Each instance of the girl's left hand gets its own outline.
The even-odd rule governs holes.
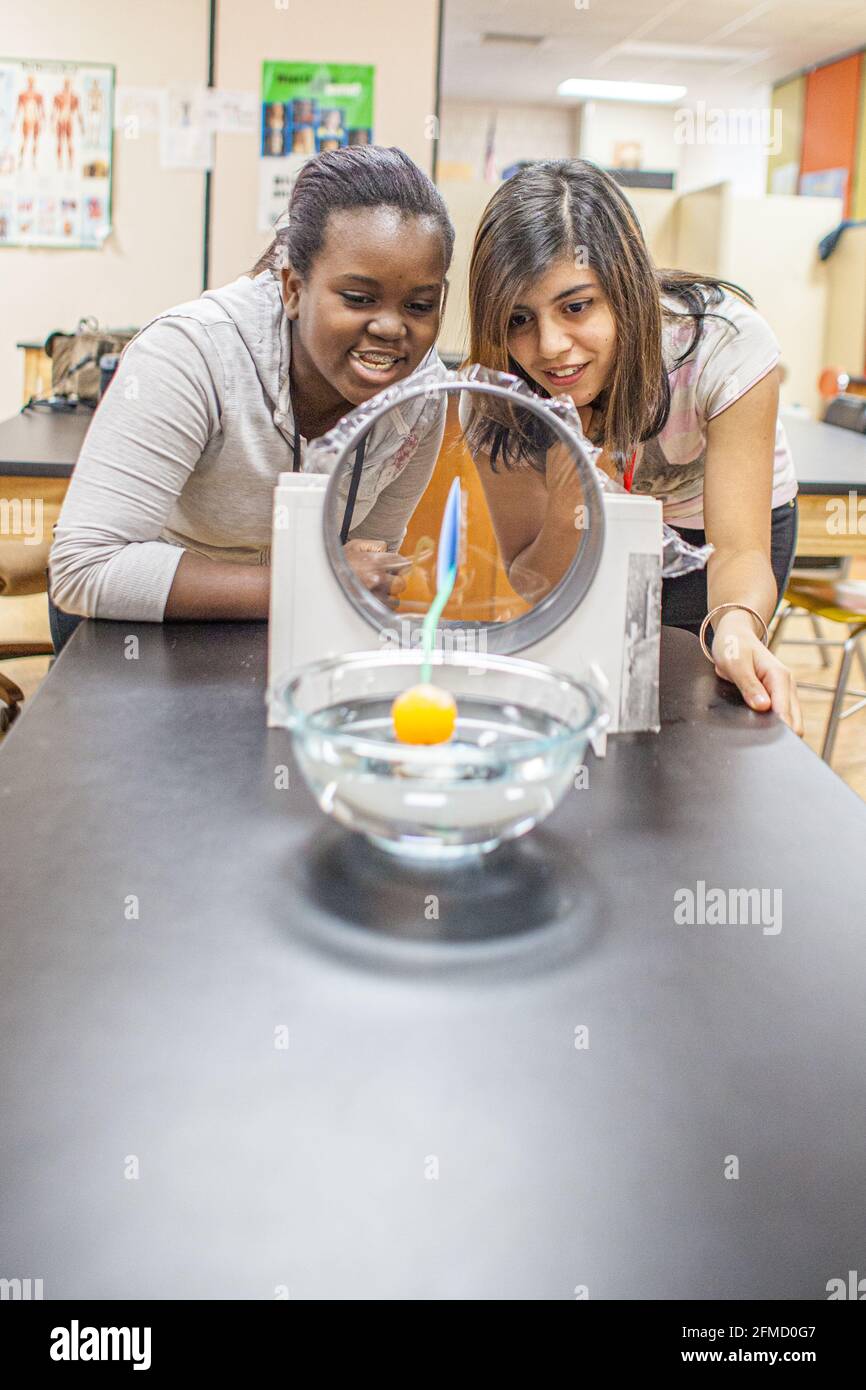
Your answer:
[[[738,686],[746,705],[759,712],[774,712],[801,738],[805,732],[794,677],[788,668],[769,650],[755,633],[753,620],[747,614],[733,611],[723,615],[715,629],[712,652],[716,674]]]
[[[362,584],[389,607],[396,607],[399,595],[406,587],[406,580],[391,571],[408,566],[404,557],[388,552],[385,542],[361,539],[351,539],[344,545],[344,554]]]

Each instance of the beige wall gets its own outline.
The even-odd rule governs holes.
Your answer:
[[[574,109],[544,105],[501,105],[443,100],[439,160],[443,178],[448,178],[451,169],[457,177],[478,179],[484,176],[488,131],[491,119],[495,115],[494,163],[498,173],[518,160],[572,158],[578,153],[578,138]]]
[[[722,250],[725,238],[725,223],[729,198],[728,185],[721,184],[686,194],[677,200],[674,212],[674,267],[715,276],[721,275]]]
[[[678,268],[707,273],[735,282],[752,294],[779,341],[786,378],[780,390],[783,404],[802,404],[815,413],[821,408],[816,379],[826,362],[825,328],[830,303],[828,270],[817,257],[817,242],[842,218],[841,200],[782,196],[744,196],[736,193],[728,182],[679,197],[675,211],[675,262]]]
[[[636,142],[641,148],[640,168],[655,171],[679,171],[681,148],[674,140],[674,107],[668,105],[591,101],[584,104],[580,155],[609,169],[614,163],[617,144]]]
[[[675,263],[676,249],[676,229],[675,212],[678,196],[673,190],[626,188],[623,192],[635,210],[653,261],[659,267],[670,267]]]
[[[440,352],[464,354],[468,351],[468,270],[475,233],[483,211],[494,192],[494,187],[481,179],[469,180],[441,180],[440,188],[455,227],[455,248],[449,279],[449,295],[438,344]]]
[[[216,85],[229,89],[260,90],[261,66],[264,59],[374,64],[375,68],[374,137],[379,144],[400,146],[428,173],[432,166],[431,116],[434,112],[438,0],[362,0],[329,0],[321,5],[293,0],[283,9],[271,2],[250,4],[240,0],[219,0]],[[214,174],[210,284],[226,283],[253,265],[270,236],[257,230],[258,136],[218,135]]]
[[[114,145],[113,230],[102,250],[67,250],[7,247],[0,249],[0,420],[20,408],[23,379],[23,356],[14,349],[17,339],[43,339],[55,328],[72,328],[82,315],[94,315],[107,327],[141,323],[167,306],[198,295],[201,283],[203,174],[160,170],[156,134],[131,140],[116,131]],[[65,0],[39,0],[15,5],[6,0],[0,32],[0,50],[6,57],[79,60],[115,64],[117,84],[151,86],[203,80],[207,53],[207,0],[89,0],[76,6]]]
[[[821,406],[816,380],[825,362],[825,331],[829,302],[828,263],[819,262],[817,243],[842,218],[842,200],[778,195],[750,198],[731,197],[726,220],[726,234],[719,273],[748,289],[778,338],[787,377],[781,388],[782,403],[803,405],[817,413]]]
[[[866,373],[866,226],[847,228],[825,265],[828,288],[828,307],[824,345],[823,365],[837,367],[853,376]]]

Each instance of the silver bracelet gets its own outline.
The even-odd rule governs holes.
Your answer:
[[[763,628],[762,642],[767,646],[769,641],[769,629],[763,618],[753,609],[747,605],[739,603],[732,602],[719,605],[710,611],[705,617],[700,628],[699,637],[701,648],[708,660],[715,661],[707,647],[705,637],[706,630],[715,615],[725,610],[738,609],[745,611],[755,618]]]

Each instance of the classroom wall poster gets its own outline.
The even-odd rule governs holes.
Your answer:
[[[365,65],[326,64],[267,61],[262,65],[261,142],[258,230],[270,230],[287,205],[294,179],[306,160],[317,153],[350,145],[373,144],[374,67]]]
[[[114,68],[110,65],[0,59],[0,246],[101,247],[111,230],[112,143]]]
[[[846,196],[848,179],[848,168],[836,168],[813,171],[800,174],[799,183],[799,193],[804,196],[827,197],[839,198],[844,204]]]
[[[160,164],[163,169],[199,170],[203,172],[212,169],[214,161],[214,140],[212,124],[208,118],[205,102],[207,88],[186,84],[172,87],[163,92],[163,109],[160,124]]]

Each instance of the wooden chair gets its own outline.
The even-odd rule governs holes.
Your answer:
[[[783,643],[783,632],[788,619],[796,613],[807,613],[814,619],[822,619],[849,627],[847,638],[835,639],[821,636],[810,639],[790,639],[790,645],[817,645],[824,659],[825,647],[843,647],[842,658],[835,687],[798,681],[799,688],[821,691],[833,696],[821,753],[822,760],[830,764],[839,724],[866,706],[866,690],[849,689],[848,684],[855,653],[859,658],[861,669],[866,679],[866,659],[860,640],[866,630],[866,601],[859,609],[846,606],[837,599],[833,585],[791,582],[785,593],[785,605],[776,622],[770,642],[772,650]],[[844,705],[850,698],[857,702],[845,710]]]
[[[12,680],[0,672],[0,734],[5,733],[19,713],[21,704],[24,698],[24,693]]]
[[[825,637],[821,626],[822,608],[828,606],[838,611],[832,583],[847,580],[851,564],[851,555],[833,556],[822,553],[811,558],[798,553],[790,577],[789,588],[792,593],[821,595],[818,606],[787,601],[776,618],[771,644],[781,641],[780,634],[788,617],[797,612],[809,618],[814,636],[810,639],[786,639],[790,645],[813,646],[817,649],[823,668],[829,668],[830,660],[826,648],[846,644],[835,639]],[[828,402],[824,414],[824,423],[866,434],[866,377],[852,377],[836,368],[828,368],[821,374],[818,385],[822,395]],[[854,646],[866,678],[866,659],[856,640]],[[833,742],[836,730],[827,728]]]
[[[26,657],[54,655],[48,628],[47,603],[33,596],[44,595],[47,587],[47,566],[52,534],[68,484],[67,480],[3,476],[0,480],[0,497],[3,501],[6,523],[0,536],[0,662]],[[0,732],[9,727],[17,715],[24,695],[17,683],[0,671]],[[32,525],[34,503],[38,503],[41,528],[38,535],[30,534],[23,518],[28,517]]]

